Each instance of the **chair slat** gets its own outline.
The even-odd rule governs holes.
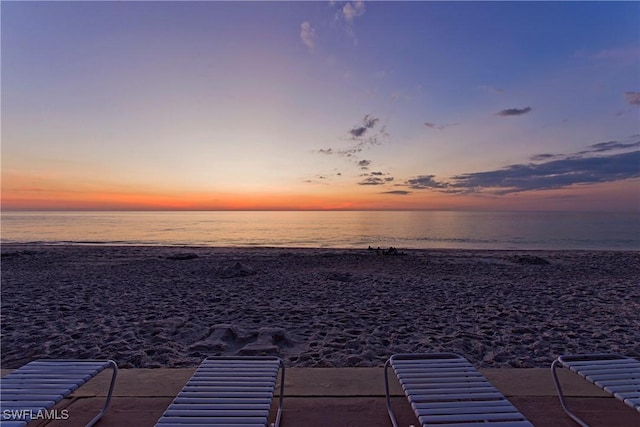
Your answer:
[[[209,358],[205,359],[165,412],[158,422],[158,426],[182,425],[189,426],[201,425],[218,426],[266,426],[275,390],[278,373],[282,366],[281,359],[274,357],[239,357],[237,358]],[[279,423],[282,402],[281,398],[276,425]],[[284,380],[284,370],[281,379],[282,385]]]
[[[477,426],[490,427],[494,426],[507,427],[534,427],[517,409],[462,356],[452,353],[429,353],[427,354],[400,354],[392,356],[385,365],[385,382],[387,394],[387,405],[392,424],[398,426],[391,408],[387,372],[389,365],[393,370],[415,414],[422,426],[433,425],[450,427]]]
[[[91,420],[88,426],[95,424],[105,413],[110,403],[117,373],[117,365],[112,360],[94,360],[86,361],[71,359],[55,359],[47,360],[43,359],[30,362],[0,379],[0,412],[4,416],[1,423],[2,427],[13,425],[25,425],[19,423],[31,418],[31,414],[37,414],[48,410],[106,368],[113,369],[111,382],[104,406],[101,412]],[[4,411],[10,411],[6,415]]]

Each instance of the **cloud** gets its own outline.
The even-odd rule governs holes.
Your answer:
[[[369,114],[366,114],[360,123],[347,132],[347,139],[352,145],[349,147],[335,152],[344,157],[350,157],[360,169],[367,170],[371,163],[371,160],[359,160],[357,154],[369,147],[381,144],[383,139],[389,136],[384,125],[379,129],[375,129],[380,119]]]
[[[640,178],[640,156],[638,135],[634,135],[635,140],[602,142],[587,146],[585,150],[567,154],[538,154],[531,157],[531,163],[515,164],[496,170],[460,174],[445,180],[437,180],[435,175],[421,175],[406,181],[403,185],[413,189],[429,189],[440,192],[451,193],[479,194],[484,193],[500,195],[530,191],[548,190],[562,188],[574,185],[584,185]]]
[[[640,57],[640,49],[637,45],[623,46],[601,50],[597,52],[590,52],[583,50],[577,52],[572,56],[575,58],[584,58],[590,60],[603,61],[616,64],[629,65],[636,65]]]
[[[315,30],[308,21],[304,21],[301,25],[300,37],[303,43],[308,47],[310,51],[314,49],[317,36]]]
[[[636,105],[640,106],[640,92],[634,92],[628,91],[630,92],[624,92],[624,97],[625,101],[632,105]]]
[[[378,126],[380,119],[370,114],[366,114],[358,124],[346,132],[346,134],[341,140],[348,145],[343,148],[324,148],[314,151],[320,154],[339,157],[346,158],[361,171],[368,171],[373,161],[366,159],[362,159],[360,153],[373,146],[381,144],[383,140],[389,136],[385,126]],[[371,172],[360,176],[380,177],[389,174],[381,172]],[[365,180],[361,185],[377,185],[374,180],[369,181]],[[380,179],[384,182],[388,182],[394,179],[388,177]]]
[[[345,22],[346,30],[347,33],[354,43],[354,45],[358,45],[358,41],[356,37],[353,29],[353,25],[355,18],[362,16],[366,11],[364,1],[351,1],[344,4],[340,10],[336,12],[335,17],[336,20],[341,20]],[[329,4],[333,7],[336,3],[334,2]]]
[[[359,176],[375,176],[379,177],[383,176],[387,176],[386,180],[391,181],[393,180],[393,178],[389,178],[390,173],[387,173],[379,171],[374,171],[376,172],[364,173]]]
[[[366,147],[381,144],[382,139],[389,136],[385,126],[383,126],[376,132],[374,129],[380,120],[380,119],[369,114],[365,115],[360,124],[354,126],[351,130],[347,131],[347,135],[346,139],[353,144],[352,146],[341,150],[334,150],[331,148],[318,150],[324,154],[336,154],[345,157],[353,157],[360,152]]]
[[[368,177],[362,181],[357,184],[360,185],[381,185],[385,184],[385,180],[381,178],[377,177]]]
[[[349,132],[353,139],[356,139],[361,137],[370,129],[374,128],[379,119],[372,116],[368,114],[363,118],[361,125],[353,128]]]
[[[488,92],[496,94],[504,94],[505,91],[503,89],[499,88],[489,85],[481,85],[480,88]]]
[[[526,107],[521,109],[515,108],[504,109],[497,113],[497,115],[502,116],[517,116],[525,114],[530,112],[533,109],[530,107]]]
[[[590,149],[582,151],[577,154],[595,153],[604,152],[614,150],[620,150],[637,147],[640,147],[640,141],[629,142],[609,141],[605,142],[593,144],[588,147]]]
[[[383,185],[393,181],[395,179],[392,177],[387,177],[383,178],[371,176],[369,176],[362,181],[357,184],[360,185]]]
[[[341,150],[334,150],[333,148],[321,149],[317,150],[318,154],[331,155],[336,155],[341,157],[354,158],[356,154],[362,151],[362,149],[359,145],[354,147]]]
[[[446,124],[439,125],[434,123],[428,122],[424,122],[425,127],[432,129],[442,130],[446,128],[458,125],[458,123],[454,123]]]
[[[356,127],[358,128],[354,128],[350,131],[349,132],[352,136],[354,138],[358,138],[362,136],[366,133],[367,129],[366,127]]]
[[[591,58],[595,59],[608,60],[612,59],[617,60],[636,60],[640,58],[640,49],[636,46],[631,47],[622,47],[602,50],[591,55]]]
[[[343,6],[342,11],[342,15],[344,19],[347,23],[352,24],[354,19],[355,18],[363,15],[366,11],[364,1],[354,1],[352,2],[348,2]]]
[[[312,178],[308,178],[303,180],[304,183],[320,184],[325,185],[329,185],[329,182],[332,181],[331,177],[326,175],[321,174],[317,174]],[[338,172],[337,176],[341,175]]]
[[[372,163],[371,162],[370,160],[361,160],[357,162],[358,167],[363,170],[368,170],[368,166]]]
[[[560,156],[556,154],[544,153],[543,154],[539,154],[531,156],[530,159],[530,160],[535,161],[542,161],[547,160],[558,157]]]
[[[586,184],[607,182],[640,177],[640,151],[595,157],[569,157],[537,164],[515,164],[499,170],[458,175],[453,177],[453,181],[449,185],[454,188],[475,192],[487,190],[496,194],[504,194],[536,190],[544,190],[560,188],[578,184]]]
[[[439,189],[448,187],[446,183],[440,182],[435,180],[435,175],[423,175],[407,180],[407,184],[410,188],[417,189],[437,188]]]
[[[411,191],[401,190],[393,190],[391,191],[382,192],[379,194],[384,194],[401,195],[408,195],[412,193]]]

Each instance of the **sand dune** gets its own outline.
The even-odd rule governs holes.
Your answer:
[[[384,256],[365,250],[309,249],[3,245],[1,302],[2,368],[13,368],[39,357],[113,357],[121,367],[194,367],[207,355],[279,355],[290,366],[312,367],[381,366],[389,355],[396,352],[451,351],[462,353],[478,367],[546,367],[558,353],[609,351],[640,357],[640,252],[411,250],[397,256]]]

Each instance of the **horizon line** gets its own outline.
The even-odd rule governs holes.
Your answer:
[[[178,209],[174,208],[138,209],[96,209],[92,208],[78,209],[53,209],[26,209],[14,208],[4,209],[0,208],[0,213],[18,212],[131,212],[491,212],[546,213],[619,213],[636,214],[640,213],[640,208],[633,210],[582,210],[560,209],[493,209],[471,208],[459,209],[461,208],[390,208],[363,208],[355,209],[351,208],[305,209],[301,208],[289,209],[285,208],[281,209],[258,209],[254,208],[250,209]]]

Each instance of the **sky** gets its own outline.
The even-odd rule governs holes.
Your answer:
[[[640,212],[640,2],[211,2],[1,2],[2,210],[56,210],[383,209],[605,211]]]

